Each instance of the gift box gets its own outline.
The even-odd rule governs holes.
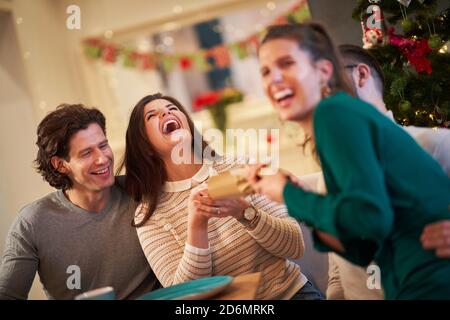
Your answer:
[[[247,180],[243,171],[236,169],[237,170],[232,170],[221,173],[215,176],[211,176],[208,180],[208,192],[210,197],[214,200],[226,199],[244,197],[254,192],[254,191],[250,184]]]

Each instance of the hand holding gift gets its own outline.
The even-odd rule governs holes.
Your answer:
[[[285,171],[279,170],[274,174],[266,175],[262,175],[261,172],[262,169],[268,166],[268,164],[249,165],[248,175],[247,173],[247,179],[254,191],[258,193],[263,194],[270,198],[271,200],[282,203],[284,202],[283,195],[283,190],[287,182],[290,182],[302,189],[304,186],[298,178],[291,174]]]
[[[193,189],[190,197],[189,206],[190,218],[196,220],[201,220],[206,221],[212,218],[222,218],[231,216],[237,219],[241,219],[243,215],[244,210],[248,208],[250,205],[241,195],[240,191],[234,190],[227,185],[227,183],[233,184],[234,179],[230,179],[229,172],[228,172],[223,176],[221,175],[212,177],[208,180],[207,184],[203,184]],[[249,190],[244,188],[244,192],[248,194]],[[227,192],[219,192],[221,191],[228,190]]]
[[[287,172],[279,170],[274,174],[262,174],[261,170],[269,166],[268,164],[260,164],[256,165],[250,165],[245,168],[234,169],[209,178],[208,183],[208,193],[211,199],[215,200],[215,204],[225,200],[229,201],[239,199],[243,200],[243,197],[256,192],[265,195],[271,199],[280,203],[284,202],[283,197],[283,191],[284,187],[288,181],[300,188],[305,188],[304,184],[295,176]]]

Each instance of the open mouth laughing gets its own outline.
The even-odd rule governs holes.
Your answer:
[[[290,88],[284,88],[273,93],[272,96],[278,105],[283,107],[289,105],[292,100],[294,96],[294,91]]]
[[[182,127],[179,121],[179,120],[174,117],[172,117],[165,119],[161,124],[161,132],[165,135],[169,135],[176,131],[177,130],[181,129]]]

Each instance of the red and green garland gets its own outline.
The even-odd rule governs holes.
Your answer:
[[[128,48],[101,38],[91,38],[84,41],[84,51],[87,56],[93,59],[98,59],[110,64],[121,63],[127,67],[136,68],[142,70],[155,70],[159,65],[163,68],[165,72],[170,72],[176,68],[186,71],[194,68],[206,72],[214,68],[226,68],[230,66],[232,54],[239,59],[245,59],[251,54],[256,54],[259,43],[259,34],[252,34],[244,40],[224,45],[215,46],[207,50],[201,50],[193,52],[170,55],[153,52],[140,53],[133,48]],[[289,10],[287,14],[276,19],[272,24],[279,24],[289,22],[300,22],[310,17],[310,12],[306,1],[302,0]]]

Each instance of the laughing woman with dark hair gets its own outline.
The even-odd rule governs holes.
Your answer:
[[[150,265],[163,286],[167,287],[190,280],[216,275],[229,275],[234,276],[261,271],[261,280],[256,299],[321,299],[320,295],[301,272],[299,266],[288,259],[303,256],[304,244],[300,227],[296,221],[288,216],[286,208],[271,201],[266,197],[255,194],[246,198],[213,201],[202,186],[210,175],[223,172],[238,166],[238,162],[224,157],[217,161],[203,158],[203,154],[214,154],[207,144],[195,144],[198,136],[191,119],[180,103],[172,97],[157,94],[147,96],[137,103],[131,115],[127,131],[124,164],[126,171],[126,186],[136,201],[141,203],[136,212],[134,221],[142,247]],[[181,143],[187,145],[191,155],[183,164],[174,159],[173,149]]]
[[[279,25],[269,29],[259,49],[259,58],[265,91],[282,120],[298,122],[314,142],[323,172],[327,193],[323,195],[307,191],[292,183],[284,173],[260,177],[257,172],[261,166],[256,166],[249,176],[254,189],[276,201],[286,203],[290,215],[314,227],[315,245],[323,251],[335,251],[352,262],[365,266],[373,260],[381,267],[381,278],[387,299],[450,299],[450,260],[438,259],[433,252],[422,249],[420,238],[424,225],[450,217],[450,181],[441,168],[409,135],[369,104],[355,98],[344,72],[339,54],[326,30],[319,24],[311,22],[299,25]]]

